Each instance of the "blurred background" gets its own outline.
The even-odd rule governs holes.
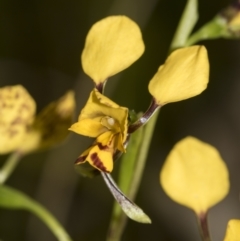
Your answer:
[[[83,48],[86,34],[93,23],[104,17],[115,14],[124,14],[136,21],[141,27],[146,48],[144,55],[129,68],[112,78],[107,85],[106,94],[119,104],[139,112],[146,110],[151,99],[147,89],[148,83],[158,68],[165,60],[169,46],[186,1],[182,0],[95,0],[45,1],[9,0],[0,2],[0,87],[7,85],[22,84],[36,100],[38,111],[50,102],[58,98],[70,89],[74,89],[76,93],[77,108],[76,117],[86,101],[93,86],[92,81],[83,73],[80,62],[80,55]],[[152,142],[150,152],[136,202],[152,219],[152,225],[144,225],[129,220],[122,239],[124,241],[160,241],[200,241],[197,224],[193,212],[169,199],[165,194],[159,184],[159,171],[168,153],[175,143],[188,135],[194,136],[218,148],[230,171],[231,190],[229,195],[209,212],[210,231],[214,241],[223,240],[228,220],[232,218],[240,218],[240,204],[239,200],[240,178],[240,41],[220,39],[202,42],[207,47],[210,61],[210,82],[207,90],[199,96],[182,102],[167,105],[161,111]],[[71,133],[67,141],[61,146],[49,151],[29,155],[23,159],[7,182],[7,184],[28,194],[49,209],[64,226],[75,241],[104,241],[107,233],[113,202],[113,198],[100,176],[92,179],[80,177],[75,171],[73,165],[76,158],[89,144],[92,140]],[[56,239],[45,225],[34,216],[26,211],[0,209],[0,239],[4,241],[51,241]],[[206,23],[216,14],[232,2],[226,0],[200,0],[199,5],[200,16],[196,29]],[[2,165],[7,156],[0,156],[0,165]],[[117,178],[117,166],[112,174]]]

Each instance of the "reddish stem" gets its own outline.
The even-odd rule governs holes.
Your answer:
[[[129,134],[134,132],[141,127],[147,123],[153,115],[161,106],[157,104],[154,98],[153,98],[151,103],[147,111],[135,122],[128,127],[128,132]]]
[[[198,222],[200,230],[201,236],[203,241],[211,241],[210,236],[208,225],[207,214],[209,213],[205,212],[206,213],[202,212],[203,213],[197,214]]]
[[[96,85],[95,86],[95,87],[102,95],[104,92],[105,85],[107,81],[107,78],[105,81],[100,83]]]

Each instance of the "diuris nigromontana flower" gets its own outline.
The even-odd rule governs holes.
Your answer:
[[[87,161],[94,167],[101,171],[106,172],[111,172],[113,168],[113,155],[117,149],[122,152],[125,152],[124,142],[126,141],[127,137],[128,115],[128,109],[120,106],[115,103],[105,96],[99,93],[95,88],[91,93],[89,98],[85,106],[82,110],[80,114],[77,122],[68,129],[78,134],[91,137],[96,138],[92,146],[82,153],[77,160],[75,164],[80,164]]]
[[[36,109],[36,104],[34,100],[25,88],[19,84],[14,86],[7,86],[0,88],[0,154],[5,154],[16,151],[26,154],[35,151],[50,148],[63,141],[68,135],[67,127],[72,123],[72,119],[75,107],[74,93],[72,91],[68,91],[65,95],[58,100],[51,103],[37,115],[35,115]]]
[[[87,35],[85,44],[84,49],[82,53],[81,60],[83,69],[86,74],[90,76],[95,83],[97,85],[106,81],[106,79],[116,74],[130,66],[133,63],[143,54],[144,50],[144,45],[141,32],[137,24],[126,16],[110,16],[99,21],[92,26]]]

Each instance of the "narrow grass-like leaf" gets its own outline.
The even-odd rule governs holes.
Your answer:
[[[59,222],[42,206],[38,203],[23,193],[7,186],[0,186],[0,206],[1,208],[10,209],[23,209],[29,211],[33,213],[37,216],[46,224],[56,237],[59,241],[71,241],[71,239]]]

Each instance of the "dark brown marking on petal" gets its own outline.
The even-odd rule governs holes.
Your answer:
[[[22,104],[21,108],[24,109],[29,110],[30,109],[29,106],[29,104],[28,106],[25,102],[24,104]]]
[[[98,146],[100,150],[104,150],[108,149],[108,146],[106,145],[102,145],[102,143],[97,143]]]
[[[76,166],[78,164],[80,164],[86,161],[86,159],[87,155],[83,156],[78,157],[76,161],[75,162]]]
[[[11,123],[11,125],[15,125],[23,123],[22,119],[19,117],[15,118]]]
[[[18,134],[18,131],[16,130],[10,129],[8,133],[10,138],[12,138]]]
[[[19,94],[17,91],[15,94],[15,99],[18,99],[20,95]]]
[[[102,171],[104,172],[108,172],[106,168],[103,164],[99,157],[98,158],[98,154],[96,153],[92,153],[90,157],[93,162],[94,165]]]
[[[2,108],[5,108],[7,105],[4,101],[2,104]]]

